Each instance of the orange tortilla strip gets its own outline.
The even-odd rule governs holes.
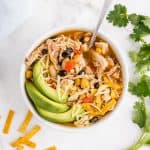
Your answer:
[[[24,133],[27,128],[27,127],[31,120],[33,115],[32,114],[30,111],[28,111],[24,120],[18,130],[19,132]]]
[[[24,150],[24,147],[22,145],[18,145],[17,148],[17,150]]]
[[[12,121],[13,118],[15,113],[13,110],[9,110],[9,112],[6,120],[5,123],[3,130],[3,133],[8,134]]]
[[[51,147],[44,149],[47,150],[57,150],[56,146],[51,146]]]
[[[35,135],[41,128],[40,126],[36,125],[30,130],[30,131],[23,136],[24,137],[19,138],[11,144],[14,148],[15,147],[19,144],[22,144],[23,142],[23,144],[27,142],[25,141],[27,141]]]
[[[35,143],[31,141],[28,140],[23,143],[24,144],[31,148],[36,148],[36,143]]]
[[[33,142],[29,140],[21,139],[24,137],[19,137],[16,141],[11,144],[11,146],[16,147],[21,146],[19,145],[23,144],[31,148],[36,148],[36,143]]]

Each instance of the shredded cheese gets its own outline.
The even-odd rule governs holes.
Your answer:
[[[74,101],[75,100],[81,95],[88,92],[88,89],[85,89],[79,92],[77,92],[73,95],[68,98],[68,101]]]
[[[3,130],[3,133],[8,134],[12,121],[15,113],[13,110],[9,110],[9,112],[6,120],[5,123]]]
[[[22,133],[25,132],[25,131],[31,120],[33,115],[32,114],[30,111],[28,111],[24,120],[18,130],[18,131]]]
[[[116,104],[116,100],[114,99],[113,99],[107,103],[102,109],[102,115],[106,115],[104,114],[111,110],[113,109]]]

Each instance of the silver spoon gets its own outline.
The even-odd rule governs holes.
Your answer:
[[[100,14],[99,19],[93,34],[90,41],[89,47],[90,49],[93,45],[96,38],[96,36],[101,25],[106,13],[107,9],[109,6],[111,2],[111,0],[104,0],[104,3]]]
[[[90,49],[93,45],[94,43],[99,29],[105,16],[108,6],[109,7],[112,0],[104,0],[104,3],[100,14],[99,19],[93,34],[90,40],[90,45],[89,43],[88,50],[87,51],[83,53],[84,58],[88,61],[87,62],[91,61],[91,57],[93,56],[93,53],[96,53],[94,51]]]

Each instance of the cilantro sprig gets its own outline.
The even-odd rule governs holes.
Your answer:
[[[122,4],[119,4],[114,6],[114,10],[110,11],[110,12],[107,17],[107,18],[109,21],[109,22],[113,23],[113,25],[121,27],[126,26],[128,24],[127,11],[126,7],[121,5]]]
[[[138,96],[139,97],[150,97],[150,77],[146,75],[143,75],[138,81],[136,84],[132,82],[129,82],[129,86],[128,90],[134,95]]]
[[[146,43],[141,46],[139,51],[138,52],[132,51],[129,52],[129,55],[131,59],[135,64],[136,68],[136,72],[140,73],[144,73],[148,71],[150,71],[150,43]]]
[[[133,118],[132,118],[134,123],[135,123],[142,129],[142,133],[140,137],[136,143],[131,147],[127,150],[137,150],[142,146],[146,144],[149,144],[150,142],[150,114],[147,109],[146,107],[145,100],[143,99],[141,99],[135,103],[134,107],[134,111]]]
[[[134,111],[132,121],[136,124],[141,128],[142,132],[140,137],[136,143],[131,147],[127,150],[137,150],[142,146],[146,144],[150,144],[150,113],[145,102],[146,98],[150,99],[150,78],[147,74],[150,70],[150,43],[145,42],[144,39],[145,36],[150,35],[150,17],[133,13],[134,14],[128,14],[127,11],[126,7],[120,4],[116,4],[118,5],[115,5],[113,10],[109,12],[107,16],[107,20],[115,26],[122,27],[126,27],[129,23],[132,24],[133,28],[133,32],[130,34],[130,38],[134,40],[136,42],[140,42],[142,45],[138,51],[131,51],[130,50],[129,55],[131,59],[135,64],[135,73],[138,78],[136,83],[134,82],[129,82],[129,86],[128,89],[132,94],[137,96],[139,99],[134,105]]]
[[[124,27],[128,25],[128,23],[131,23],[133,26],[133,33],[130,34],[130,36],[133,40],[137,42],[138,41],[142,41],[143,43],[143,37],[149,34],[150,34],[150,17],[145,16],[141,15],[138,15],[134,13],[132,14],[127,14],[127,10],[126,7],[120,4],[116,4],[118,5],[115,5],[113,10],[109,12],[109,14],[107,16],[107,20],[115,26],[122,27]]]

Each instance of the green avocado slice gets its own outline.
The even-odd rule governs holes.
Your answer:
[[[44,67],[42,63],[41,64],[40,60],[36,62],[33,68],[33,79],[34,83],[41,93],[43,94],[54,101],[61,103],[65,103],[67,99],[67,94],[63,95],[63,99],[61,95],[60,99],[57,92],[57,90],[54,90],[56,89],[50,87],[44,80],[42,73],[43,67]]]
[[[26,90],[28,95],[36,106],[38,106],[48,111],[60,113],[67,111],[69,108],[67,104],[61,104],[53,101],[49,99],[40,93],[40,91],[38,91],[38,90],[34,85],[32,82],[28,81],[26,81],[25,84]]]
[[[45,110],[39,107],[36,107],[37,110],[42,117],[49,121],[57,123],[66,123],[75,121],[77,116],[78,115],[82,114],[84,111],[80,105],[78,104],[76,105],[74,105],[71,109],[66,112],[62,113],[53,113]]]

